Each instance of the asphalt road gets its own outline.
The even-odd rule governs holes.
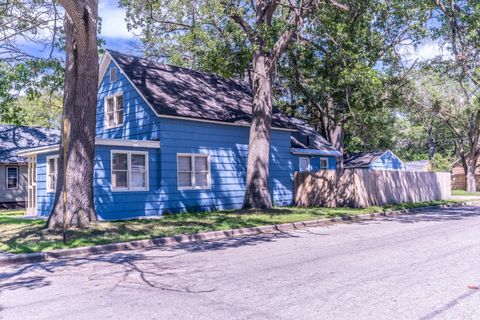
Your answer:
[[[244,238],[193,245],[184,245],[175,248],[132,251],[78,259],[29,265],[0,269],[0,319],[12,320],[49,319],[316,319],[480,319],[480,290],[468,289],[469,284],[480,286],[480,207],[465,207],[461,208],[436,210],[422,214],[360,223],[343,224],[288,233]]]

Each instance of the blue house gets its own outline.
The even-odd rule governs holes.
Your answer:
[[[251,88],[245,82],[225,79],[214,75],[159,63],[113,51],[107,51],[101,61],[97,113],[94,179],[94,194],[96,210],[101,219],[107,220],[159,215],[166,212],[201,211],[224,209],[236,209],[242,206],[245,187],[246,169],[252,102]],[[336,169],[336,160],[341,154],[313,129],[300,120],[287,117],[275,109],[273,113],[271,137],[270,173],[270,189],[273,203],[278,206],[293,205],[294,171]],[[31,175],[36,177],[36,202],[27,204],[39,215],[46,216],[50,213],[54,198],[58,153],[58,145],[27,150],[21,153],[33,164]]]
[[[59,130],[48,128],[23,126],[5,125],[0,124],[0,209],[7,208],[24,208],[27,202],[28,174],[28,166],[27,159],[17,155],[18,151],[46,146],[59,143]],[[31,201],[33,201],[35,196],[31,195]],[[35,184],[31,176],[32,184]]]
[[[344,156],[344,162],[343,167],[347,169],[358,169],[381,170],[389,170],[406,171],[406,166],[403,161],[399,158],[391,151],[387,150],[388,151],[374,152],[351,153]]]

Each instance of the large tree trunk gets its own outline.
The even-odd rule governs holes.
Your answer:
[[[247,171],[246,188],[243,209],[257,208],[262,209],[272,207],[272,202],[269,187],[269,167],[270,145],[270,131],[272,112],[272,88],[271,71],[268,67],[265,53],[256,51],[254,55],[253,64],[252,80],[253,98],[252,123],[250,129]]]
[[[476,164],[477,160],[472,160],[470,161],[466,161],[466,191],[469,192],[476,192],[476,183],[475,178]]]
[[[343,155],[344,148],[345,132],[344,127],[340,125],[332,122],[331,120],[327,130],[328,139],[327,140],[332,144],[334,148],[341,152]]]
[[[83,227],[97,220],[96,212],[94,207],[93,190],[94,147],[95,137],[98,78],[97,24],[98,0],[86,0],[84,1],[60,1],[67,12],[65,20],[66,44],[66,65],[63,107],[63,118],[68,124],[66,135],[62,130],[62,140],[58,165],[58,175],[54,205],[48,221],[48,228],[57,228],[63,225],[63,192],[66,192],[67,226],[72,227]],[[65,160],[67,165],[66,172],[66,182],[64,187],[64,174],[63,170]],[[66,152],[64,149],[64,135],[66,139]],[[66,155],[64,159],[64,151]]]
[[[344,150],[345,130],[344,131],[345,115],[343,114],[336,114],[335,109],[335,103],[333,98],[330,93],[326,93],[327,99],[326,107],[322,115],[324,128],[327,141],[328,141],[332,144],[334,148],[341,152],[343,154]]]

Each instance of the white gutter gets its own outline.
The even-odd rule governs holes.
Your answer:
[[[320,156],[333,156],[338,157],[343,156],[341,155],[343,154],[338,151],[312,149],[294,148],[290,148],[290,152],[295,155],[299,155]]]
[[[148,148],[160,148],[160,141],[148,140],[137,140],[111,139],[97,138],[94,145],[109,146],[131,147]],[[39,154],[51,152],[59,152],[59,144],[54,145],[46,146],[28,149],[17,152],[17,156],[26,156]]]
[[[55,144],[55,145],[46,146],[33,148],[22,150],[17,152],[17,156],[26,156],[38,154],[51,152],[56,151],[58,151],[59,147],[59,144]]]

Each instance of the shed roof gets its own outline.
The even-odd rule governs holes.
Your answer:
[[[0,163],[25,163],[26,159],[24,157],[16,156],[18,151],[32,148],[58,144],[60,140],[60,131],[56,129],[23,126],[5,125],[0,125]]]
[[[170,116],[222,122],[241,125],[250,125],[252,116],[252,91],[249,85],[243,81],[223,78],[216,75],[161,63],[107,49],[108,53],[158,115]],[[272,127],[290,129],[295,129],[289,118],[282,114],[278,109],[273,108]]]
[[[344,167],[369,167],[371,163],[372,163],[379,159],[382,155],[386,153],[388,151],[377,151],[375,152],[369,152],[353,153],[345,154],[344,157]]]

